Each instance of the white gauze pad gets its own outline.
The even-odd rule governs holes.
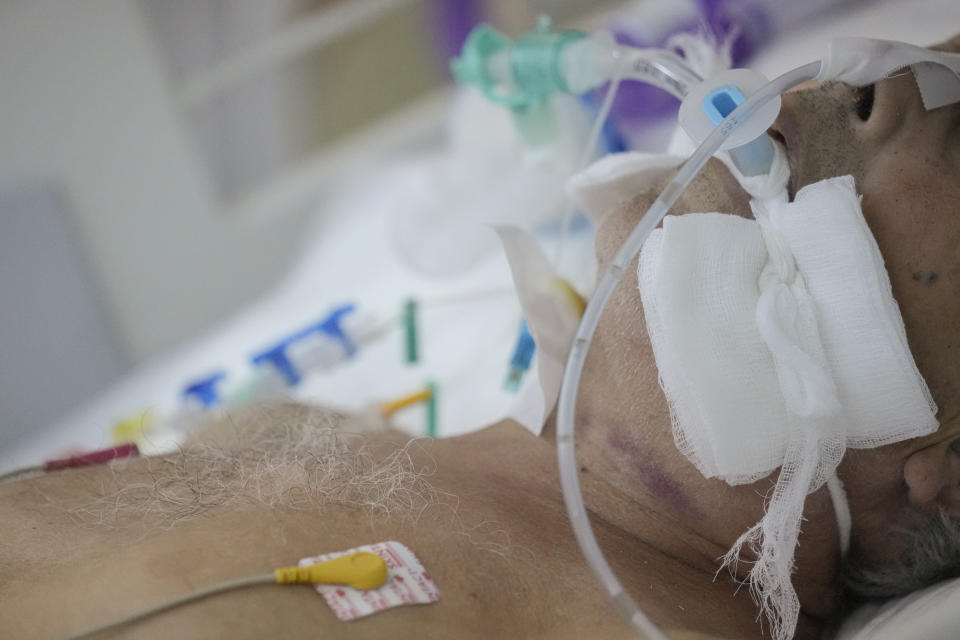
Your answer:
[[[807,186],[789,203],[784,194],[751,201],[757,220],[716,213],[669,216],[644,244],[637,276],[647,325],[663,388],[670,407],[676,445],[706,477],[719,477],[731,484],[747,483],[782,469],[762,520],[739,539],[724,561],[734,565],[744,545],[757,557],[750,574],[751,589],[771,623],[774,638],[788,638],[795,627],[800,607],[789,578],[806,495],[820,488],[834,473],[847,446],[868,448],[924,435],[937,429],[936,408],[909,351],[903,324],[878,247],[864,220],[852,178],[846,175]]]
[[[799,314],[790,320],[803,350],[814,360],[824,359],[844,413],[843,435],[849,447],[873,447],[928,433],[937,427],[932,400],[908,349],[902,320],[878,249],[862,215],[850,176],[823,181],[800,190],[794,202],[770,206],[766,223],[718,213],[669,216],[642,248],[638,278],[648,327],[665,393],[671,403],[678,444],[706,477],[720,477],[735,485],[767,475],[780,465],[799,410],[788,411],[774,355],[758,329],[761,276],[770,259],[764,229],[786,242],[786,262],[795,264],[798,279],[787,287],[803,284],[814,317]]]

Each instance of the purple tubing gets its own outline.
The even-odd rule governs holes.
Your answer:
[[[432,12],[435,37],[434,41],[436,50],[443,64],[444,71],[450,74],[447,62],[450,58],[459,55],[463,44],[472,29],[483,20],[484,13],[483,0],[432,0]]]

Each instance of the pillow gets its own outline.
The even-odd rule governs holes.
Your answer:
[[[956,640],[960,633],[960,578],[942,582],[904,597],[879,605],[867,605],[859,609],[844,623],[836,636],[836,640],[902,640],[908,638],[912,640]]]

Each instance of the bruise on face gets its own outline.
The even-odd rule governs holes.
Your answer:
[[[641,483],[652,496],[682,511],[690,511],[694,507],[682,484],[671,477],[658,466],[650,453],[642,451],[640,446],[619,429],[614,428],[610,430],[607,437],[609,446],[622,456],[632,477]]]

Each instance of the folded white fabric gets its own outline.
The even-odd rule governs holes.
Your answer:
[[[851,176],[822,181],[800,190],[793,203],[773,194],[752,200],[756,220],[716,213],[670,216],[648,240],[641,253],[638,276],[646,321],[662,384],[670,406],[677,446],[706,477],[719,477],[732,484],[749,482],[782,469],[763,520],[745,533],[727,555],[726,563],[735,564],[744,545],[758,558],[751,571],[751,587],[778,638],[789,637],[795,626],[800,606],[789,581],[805,497],[832,476],[847,446],[873,447],[929,433],[937,428],[936,408],[909,351],[901,317],[878,248],[864,220]]]
[[[607,155],[572,177],[567,184],[567,193],[577,204],[598,225],[605,216],[614,211],[617,207],[638,195],[640,189],[655,184],[655,180],[679,166],[684,161],[683,157],[632,151]]]
[[[527,386],[528,391],[523,393],[509,415],[534,433],[539,434],[546,419],[556,403],[562,380],[564,366],[583,312],[584,301],[557,273],[545,256],[535,238],[521,228],[499,225],[496,230],[502,243],[510,268],[514,284],[524,317],[536,344],[537,384]]]

